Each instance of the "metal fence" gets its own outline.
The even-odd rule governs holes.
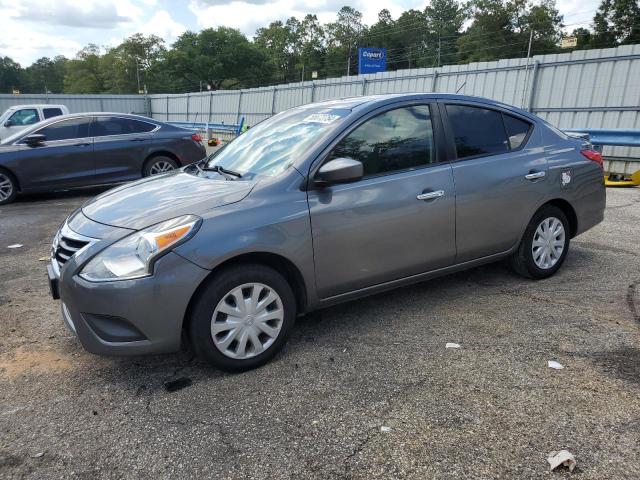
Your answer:
[[[8,108],[15,105],[34,104],[59,104],[66,105],[69,109],[71,113],[92,112],[105,111],[103,112],[135,113],[150,116],[149,100],[148,97],[141,95],[100,95],[46,94],[22,94],[18,95],[4,94],[0,94],[0,114]]]
[[[244,116],[250,126],[285,109],[312,102],[343,97],[375,94],[413,92],[455,92],[486,97],[528,109],[560,128],[623,128],[640,129],[640,45],[628,45],[607,49],[576,51],[570,53],[533,56],[528,62],[524,58],[398,71],[303,82],[251,89],[170,95],[150,95],[152,117],[162,120],[236,124]],[[604,155],[620,157],[640,156],[640,149],[633,147],[606,147]]]

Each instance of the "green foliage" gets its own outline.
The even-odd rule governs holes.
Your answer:
[[[137,34],[126,39],[118,46],[102,49],[91,43],[70,60],[60,56],[51,59],[43,57],[25,69],[8,57],[0,58],[0,93],[11,92],[14,87],[25,93],[134,93],[145,88],[149,92],[179,93],[203,89],[240,88],[311,79],[313,70],[322,78],[357,73],[357,51],[359,47],[380,47],[388,50],[387,68],[391,70],[520,57],[527,55],[530,37],[532,55],[564,51],[559,47],[563,25],[554,0],[472,0],[463,4],[456,0],[432,0],[424,10],[406,10],[395,20],[386,8],[379,13],[377,22],[370,26],[363,24],[361,12],[349,6],[340,8],[336,21],[322,25],[316,15],[307,14],[302,20],[292,17],[258,29],[252,42],[238,30],[224,27],[184,33],[169,48],[158,36]],[[577,28],[571,33],[578,38],[577,49],[600,48],[640,42],[640,7],[637,0],[602,0],[591,29]]]

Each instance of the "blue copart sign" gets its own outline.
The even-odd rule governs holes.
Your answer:
[[[382,72],[386,70],[387,51],[383,48],[359,48],[359,74]]]

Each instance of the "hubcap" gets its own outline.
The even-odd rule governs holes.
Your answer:
[[[13,193],[13,185],[10,179],[4,174],[0,172],[0,201],[7,200]]]
[[[554,217],[550,217],[543,220],[538,226],[534,234],[532,245],[532,252],[534,261],[537,266],[542,269],[550,269],[558,262],[564,250],[565,244],[565,231],[562,222],[558,219]]]
[[[274,343],[282,328],[284,316],[284,311],[281,299],[275,291],[266,285],[258,283],[248,283],[237,287],[226,294],[217,305],[211,320],[211,333],[214,344],[218,350],[226,356],[235,359],[247,359],[255,356],[265,351]]]
[[[175,168],[174,167],[170,162],[162,160],[160,160],[156,162],[151,166],[150,171],[151,175],[162,173],[173,170]]]

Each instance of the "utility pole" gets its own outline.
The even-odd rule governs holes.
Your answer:
[[[302,70],[301,81],[304,82],[305,67],[304,63],[302,66]]]
[[[530,33],[526,63],[525,70],[525,83],[522,96],[521,108],[524,108],[526,92],[527,92],[529,79],[529,74],[528,70],[532,44],[533,30],[531,30]]]
[[[139,64],[139,60],[137,56],[135,57],[136,63],[136,67],[137,81],[137,85],[138,95],[140,92],[140,79]]]
[[[348,55],[347,68],[347,72],[346,73],[348,77],[350,75],[350,71],[351,55],[352,45],[350,41],[349,46]]]
[[[438,68],[440,67],[441,61],[441,38],[439,33],[438,40]]]

